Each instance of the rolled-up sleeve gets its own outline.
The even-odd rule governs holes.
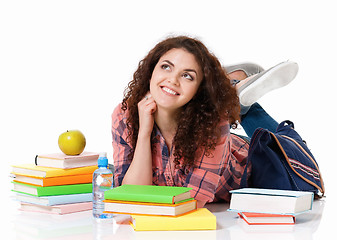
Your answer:
[[[129,158],[129,154],[132,150],[132,148],[127,141],[127,134],[126,115],[121,108],[121,103],[115,109],[112,114],[112,141],[113,151],[114,169],[115,167],[114,176],[114,182],[115,186],[120,186],[127,171],[131,163],[131,159]]]

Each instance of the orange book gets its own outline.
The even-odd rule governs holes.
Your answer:
[[[250,225],[290,225],[295,223],[295,217],[292,215],[271,214],[262,213],[242,212],[238,213],[240,217]]]
[[[104,200],[105,206],[105,212],[110,213],[126,214],[145,215],[149,215],[172,216],[179,216],[187,213],[192,211],[196,209],[196,201],[192,198],[185,201],[176,204],[154,203],[138,202],[122,201],[108,200]]]
[[[67,185],[74,184],[91,183],[92,181],[92,174],[90,173],[91,174],[72,175],[68,176],[50,177],[45,178],[39,177],[21,175],[15,174],[15,179],[12,181],[16,182],[19,182],[37,186],[43,186],[41,187],[52,186]]]

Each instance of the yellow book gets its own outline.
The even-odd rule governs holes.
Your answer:
[[[47,167],[37,166],[34,164],[22,164],[20,165],[13,165],[12,168],[12,173],[17,175],[21,175],[35,177],[41,177],[43,178],[48,177],[52,177],[67,176],[81,174],[92,174],[97,168],[97,166],[90,166],[77,168],[69,169],[64,169]]]
[[[163,216],[152,216],[136,215],[132,215],[132,220],[131,225],[135,231],[166,231],[189,230],[216,230],[216,216],[211,213],[207,208],[200,208],[195,211],[177,217]]]

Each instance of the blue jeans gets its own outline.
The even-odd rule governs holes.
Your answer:
[[[249,138],[251,138],[255,130],[260,127],[266,129],[267,129],[272,132],[275,133],[277,128],[279,124],[257,103],[255,103],[249,107],[246,108],[244,111],[241,111],[241,125]]]

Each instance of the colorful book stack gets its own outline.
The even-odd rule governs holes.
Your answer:
[[[179,230],[216,230],[216,218],[210,211],[205,208],[201,208],[197,209],[196,202],[191,196],[190,191],[193,188],[164,186],[142,185],[122,185],[122,186],[109,190],[105,192],[105,212],[109,213],[126,214],[131,215],[132,219],[130,223],[134,230],[139,231],[156,231]]]
[[[238,212],[239,216],[246,222],[251,225],[284,225],[295,224],[295,217],[312,209],[313,199],[314,196],[312,192],[294,191],[283,190],[248,188],[239,189],[231,191],[231,202],[228,211]]]
[[[64,214],[88,210],[92,210],[92,174],[97,168],[98,153],[84,152],[82,154],[74,156],[69,156],[62,153],[42,155],[36,157],[35,164],[28,164],[12,165],[12,172],[14,188],[13,191],[16,192],[16,199],[21,203],[21,210],[58,214]]]

